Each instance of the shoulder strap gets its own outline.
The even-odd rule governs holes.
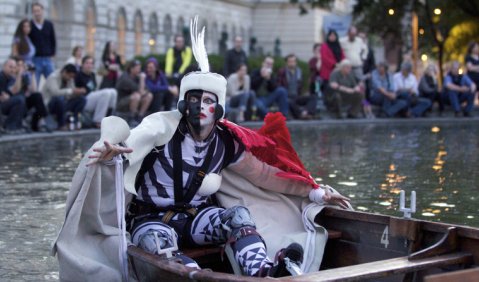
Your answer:
[[[142,182],[143,180],[144,182],[144,174],[153,167],[154,164],[158,157],[159,153],[159,151],[163,149],[164,145],[160,146],[158,146],[152,149],[152,151],[148,154],[147,155],[143,161],[135,179],[135,190],[138,191]]]
[[[183,173],[181,144],[184,138],[184,137],[177,128],[173,138],[173,148],[172,152],[173,162],[173,174],[174,194],[175,206],[182,206],[186,203],[184,202],[183,187]]]
[[[211,142],[210,144],[203,163],[201,167],[198,169],[193,177],[192,181],[184,199],[185,203],[189,203],[193,198],[199,189],[201,185],[203,180],[206,175],[210,165],[215,149],[217,146]],[[218,140],[215,141],[218,142]]]
[[[219,136],[221,139],[225,147],[225,153],[223,159],[222,170],[226,167],[231,163],[233,159],[235,154],[235,150],[234,139],[232,135],[226,127],[220,126],[220,129],[218,130]]]

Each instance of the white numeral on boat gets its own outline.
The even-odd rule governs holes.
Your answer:
[[[380,242],[382,244],[384,244],[385,248],[387,248],[389,244],[388,236],[389,238],[388,226],[386,226],[382,234]]]

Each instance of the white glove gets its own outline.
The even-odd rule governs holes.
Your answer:
[[[341,194],[337,193],[333,193],[331,187],[327,185],[320,185],[320,187],[316,189],[312,189],[310,192],[309,196],[310,200],[318,204],[322,205],[326,204],[339,206],[344,209],[349,209],[350,207],[350,199],[341,195]]]
[[[309,198],[311,201],[316,203],[320,205],[324,205],[325,203],[323,196],[325,195],[325,191],[321,186],[319,187],[311,190],[309,194]]]

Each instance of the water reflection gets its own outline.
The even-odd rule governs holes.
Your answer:
[[[417,212],[414,217],[437,221],[442,221],[475,226],[479,226],[478,214],[479,208],[471,195],[476,195],[479,180],[477,168],[479,164],[479,129],[473,123],[456,121],[439,125],[424,123],[412,124],[408,123],[365,125],[322,125],[314,127],[291,128],[294,143],[306,165],[312,172],[314,177],[340,190],[346,195],[354,195],[353,204],[360,210],[401,216],[398,211],[400,190],[405,190],[407,195],[413,190],[417,190]],[[354,181],[349,180],[354,176]]]

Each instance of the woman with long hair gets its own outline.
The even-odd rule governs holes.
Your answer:
[[[35,47],[31,41],[28,35],[30,34],[31,29],[31,25],[29,19],[22,19],[19,23],[14,34],[14,37],[12,47],[12,56],[18,58],[22,60],[27,64],[32,64],[32,59],[35,54]]]
[[[105,45],[102,56],[102,61],[105,71],[103,74],[103,79],[99,89],[110,88],[115,88],[117,79],[120,75],[121,70],[123,66],[122,65],[120,56],[116,53],[116,44],[112,41],[108,41]]]

